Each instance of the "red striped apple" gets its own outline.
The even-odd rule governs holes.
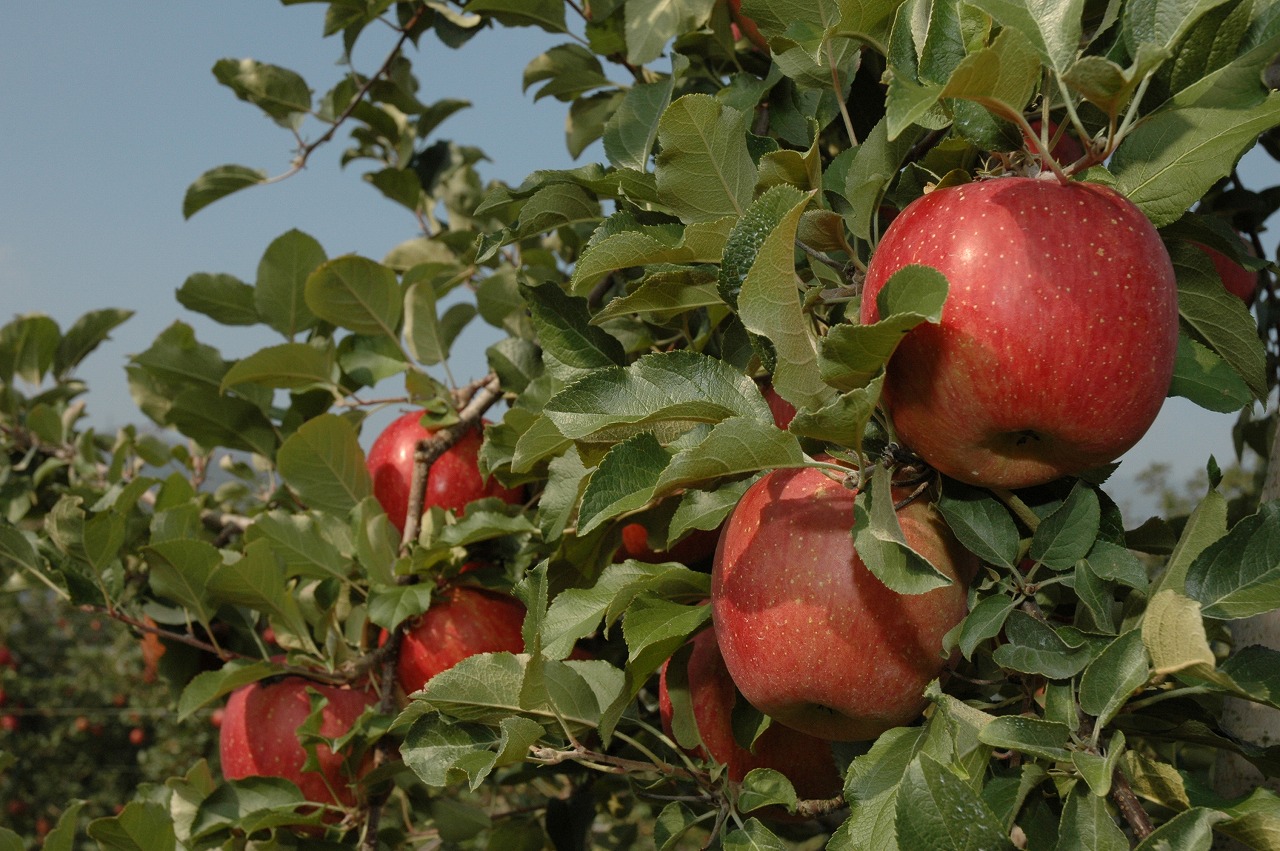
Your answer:
[[[890,226],[870,261],[861,307],[864,324],[880,319],[879,294],[893,273],[913,263],[933,267],[948,278],[949,290],[939,324],[924,323],[906,334],[888,364],[882,397],[899,439],[943,474],[980,486],[1020,488],[1078,474],[1115,460],[1143,436],[1160,410],[1171,381],[1178,334],[1177,290],[1170,257],[1151,222],[1127,199],[1102,185],[1007,176],[933,191],[911,203]]]
[[[410,694],[421,689],[432,677],[474,654],[502,651],[520,653],[524,648],[522,628],[526,608],[512,596],[459,584],[451,588],[431,605],[405,633],[397,662],[397,681],[405,692]]]
[[[953,580],[951,584],[919,595],[901,595],[887,588],[866,567],[853,545],[854,492],[816,468],[794,468],[770,472],[747,490],[725,525],[713,567],[711,596],[716,634],[727,669],[742,695],[754,706],[778,722],[817,737],[861,741],[914,720],[925,706],[924,689],[947,665],[941,640],[967,613],[966,584],[977,569],[976,559],[959,545],[925,499],[912,501],[897,514],[907,543]]]

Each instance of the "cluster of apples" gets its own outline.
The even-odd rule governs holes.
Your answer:
[[[355,781],[371,766],[368,759],[353,767],[343,754],[334,754],[325,743],[316,747],[318,768],[304,770],[307,754],[296,733],[311,714],[311,691],[328,701],[320,713],[319,735],[331,739],[343,736],[378,698],[371,688],[327,685],[291,674],[246,685],[232,693],[217,720],[223,776],[232,780],[255,776],[282,777],[295,783],[308,801],[351,807],[356,803]],[[509,595],[457,584],[444,590],[428,611],[414,621],[404,635],[397,662],[397,686],[407,694],[420,690],[431,678],[473,654],[488,652],[523,650],[522,628],[525,607]],[[366,459],[376,497],[395,526],[404,532],[416,444],[432,432],[421,424],[422,412],[414,411],[397,418],[376,438]],[[429,468],[424,504],[458,511],[474,500],[493,495],[512,504],[523,500],[523,493],[482,477],[477,462],[482,436],[473,430],[444,452]]]
[[[933,191],[904,208],[888,229],[868,269],[860,313],[864,325],[880,319],[879,295],[896,271],[915,264],[944,273],[950,286],[941,322],[922,324],[905,335],[888,365],[882,398],[897,438],[940,473],[982,487],[1024,488],[1083,473],[1117,459],[1147,431],[1168,392],[1178,334],[1176,285],[1170,257],[1152,225],[1130,201],[1102,185],[1006,176]],[[855,492],[820,469],[804,468],[769,472],[748,490],[721,530],[692,535],[665,553],[651,547],[643,524],[624,527],[619,557],[702,562],[714,556],[711,599],[713,627],[696,636],[688,669],[689,694],[705,755],[727,765],[731,781],[762,765],[785,770],[803,797],[832,797],[841,791],[830,741],[873,739],[889,728],[913,722],[924,708],[923,689],[950,664],[942,640],[967,612],[967,587],[980,566],[955,540],[926,498],[910,500],[897,514],[906,542],[952,581],[926,594],[897,595],[871,574],[852,544]],[[308,689],[327,697],[319,731],[328,738],[343,734],[376,699],[370,690],[319,685],[296,676],[247,685],[230,696],[222,723],[222,764],[227,778],[266,774],[292,779],[310,800],[350,805],[355,801],[343,760],[319,746],[320,770],[304,772],[305,753],[295,733],[310,712]],[[523,605],[509,596],[456,584],[409,628],[399,656],[398,686],[411,694],[442,670],[475,653],[522,650]],[[376,497],[403,532],[416,444],[430,433],[415,411],[395,420],[371,447],[368,462]],[[431,465],[425,503],[456,510],[486,495],[517,503],[524,495],[480,476],[477,461],[481,433],[468,434]],[[739,695],[775,722],[749,751],[734,741],[730,718]],[[796,410],[767,385],[762,388],[778,426],[785,429]],[[658,693],[669,732],[671,704],[665,667]]]

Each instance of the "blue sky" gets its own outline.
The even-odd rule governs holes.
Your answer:
[[[65,327],[90,308],[125,307],[138,312],[80,370],[90,385],[91,420],[101,431],[143,420],[128,395],[122,366],[177,318],[195,326],[199,338],[232,358],[279,341],[268,332],[221,327],[181,308],[173,293],[192,272],[230,273],[251,282],[264,247],[279,234],[296,227],[318,238],[330,256],[353,252],[376,258],[414,233],[414,219],[359,179],[359,164],[344,172],[337,167],[346,133],[316,154],[306,172],[275,185],[244,190],[183,221],[180,205],[187,185],[210,166],[235,162],[278,174],[288,169],[293,137],[215,81],[210,70],[217,59],[251,57],[297,70],[319,94],[339,79],[340,42],[321,38],[324,4],[281,5],[273,0],[178,1],[161,4],[116,0],[81,4],[23,3],[7,9],[0,35],[0,166],[0,275],[3,317],[36,312],[48,314]],[[598,146],[575,163],[564,150],[564,105],[549,99],[537,103],[520,89],[523,68],[536,54],[562,41],[537,29],[487,31],[456,52],[428,36],[410,56],[424,86],[421,99],[466,98],[475,105],[447,120],[437,135],[482,148],[491,157],[483,176],[517,182],[535,168],[567,167],[600,158]],[[1108,490],[1136,516],[1147,509],[1131,478],[1153,460],[1171,462],[1178,481],[1203,466],[1212,451],[1225,466],[1232,456],[1229,432],[1235,416],[1210,414],[1180,400],[1170,400],[1152,432],[1129,454]],[[463,338],[452,372],[461,381],[484,371],[481,352],[494,335],[479,327]],[[358,69],[371,73],[390,41],[380,34],[355,56]],[[1275,161],[1255,156],[1246,162],[1259,185],[1280,184]],[[310,124],[303,132],[315,138],[323,131]]]

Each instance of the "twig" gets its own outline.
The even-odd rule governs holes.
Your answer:
[[[1145,811],[1122,771],[1118,767],[1113,770],[1111,795],[1122,815],[1132,830],[1136,839],[1140,842],[1152,833],[1153,829],[1149,816]]]
[[[837,811],[846,807],[847,803],[843,794],[827,799],[810,799],[797,801],[796,808],[796,813],[806,818],[812,818]]]
[[[414,455],[414,467],[410,487],[409,503],[400,550],[405,553],[418,536],[424,504],[428,470],[432,463],[467,433],[478,426],[485,412],[503,398],[500,383],[496,375],[490,374],[464,407],[458,413],[458,421],[452,425],[434,432],[428,437],[418,442]]]

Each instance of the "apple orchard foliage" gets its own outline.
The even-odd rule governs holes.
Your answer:
[[[1228,505],[1208,457],[1209,488],[1191,515],[1127,524],[1107,492],[1107,468],[1013,492],[963,485],[933,473],[893,440],[881,403],[886,364],[903,334],[944,316],[948,283],[936,271],[909,266],[886,283],[875,324],[858,325],[862,275],[891,217],[929,190],[1012,171],[1103,183],[1129,199],[1161,232],[1178,280],[1179,338],[1170,392],[1219,412],[1242,411],[1237,442],[1267,456],[1272,423],[1249,413],[1274,390],[1279,323],[1270,278],[1277,187],[1244,186],[1233,167],[1255,145],[1278,152],[1280,7],[1262,0],[1121,2],[742,0],[769,50],[735,33],[728,5],[716,0],[494,0],[325,4],[323,51],[345,55],[355,43],[385,46],[385,65],[340,73],[325,91],[265,59],[222,59],[216,79],[300,140],[295,169],[321,144],[346,145],[343,159],[422,230],[378,259],[337,255],[297,229],[269,236],[253,282],[220,272],[193,273],[176,292],[181,309],[262,332],[263,348],[233,357],[214,349],[179,317],[125,367],[144,422],[109,436],[87,426],[77,366],[130,313],[95,309],[65,330],[45,316],[22,316],[0,329],[1,579],[7,592],[46,591],[142,635],[158,629],[205,661],[175,677],[175,716],[195,725],[237,689],[288,675],[374,692],[378,701],[337,739],[321,734],[322,693],[293,737],[313,754],[322,740],[362,770],[353,807],[316,810],[286,778],[229,780],[196,753],[180,777],[155,777],[118,811],[81,824],[73,804],[44,847],[148,848],[659,847],[890,849],[1205,848],[1216,833],[1258,848],[1280,848],[1280,800],[1261,787],[1235,800],[1214,794],[1211,769],[1219,752],[1237,754],[1271,779],[1280,774],[1276,742],[1236,740],[1220,724],[1224,696],[1280,707],[1280,651],[1230,645],[1232,624],[1280,605],[1280,511],[1275,503]],[[643,523],[652,550],[719,527],[747,488],[769,469],[840,464],[861,486],[849,530],[880,583],[906,595],[947,581],[905,544],[890,494],[905,481],[982,565],[967,590],[969,614],[945,639],[955,671],[927,685],[924,717],[867,741],[834,745],[844,795],[800,802],[784,774],[756,770],[738,784],[700,753],[689,699],[686,640],[710,624],[708,565],[630,560],[618,554],[624,526]],[[480,182],[481,150],[440,134],[461,99],[423,100],[452,84],[436,41],[462,51],[487,26],[540,27],[565,39],[527,64],[522,85],[567,114],[566,143],[575,156],[600,139],[607,162],[532,173],[519,187]],[[490,411],[480,467],[527,501],[488,500],[392,521],[373,497],[361,420],[387,404],[461,431]],[[524,604],[523,652],[473,655],[408,696],[393,685],[401,634],[454,582],[512,594]],[[475,321],[504,332],[485,353],[490,374],[441,383],[458,332]],[[266,180],[269,172],[232,164],[211,169],[187,190],[184,215]],[[1225,290],[1202,245],[1266,275],[1252,311]],[[731,711],[734,737],[748,746],[769,720],[740,699]],[[669,660],[672,737],[659,720],[656,672]],[[1044,152],[1069,150],[1034,121],[1079,141],[1084,159],[1052,163]],[[786,431],[774,426],[765,386],[798,410]],[[2,736],[0,771],[23,759],[24,738]],[[773,823],[765,806],[815,818]],[[24,837],[0,827],[0,848],[22,848]]]

